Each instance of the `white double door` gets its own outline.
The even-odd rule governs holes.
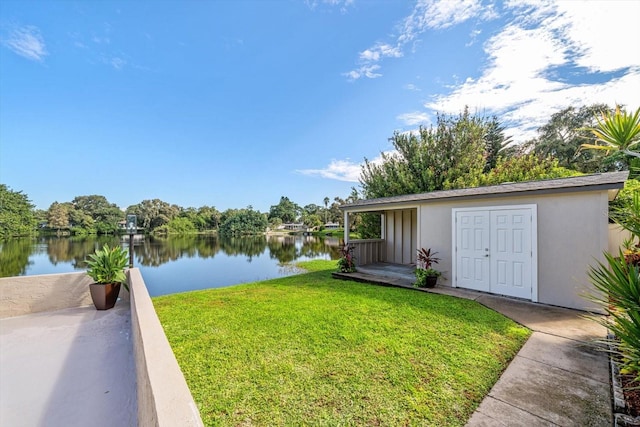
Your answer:
[[[536,209],[535,205],[477,209],[458,209],[453,212],[455,223],[454,227],[455,257],[455,286],[498,294],[533,300],[537,300],[536,284],[537,274]]]

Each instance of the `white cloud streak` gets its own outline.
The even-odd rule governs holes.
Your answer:
[[[348,159],[344,160],[340,160],[332,159],[327,167],[320,169],[312,169],[296,170],[296,172],[305,175],[350,182],[359,183],[359,179],[364,161],[360,163],[355,163]],[[383,162],[382,153],[373,159],[369,160],[370,163],[375,164],[380,164]],[[389,156],[393,156],[397,154],[395,150],[384,151],[384,155]]]
[[[11,28],[8,35],[2,38],[2,44],[9,49],[18,55],[30,60],[41,62],[45,59],[43,58],[48,55],[44,40],[38,28],[34,26],[26,25],[28,26],[15,26]]]
[[[478,18],[484,20],[496,17],[492,4],[482,4],[481,0],[419,0],[410,15],[404,19],[400,26],[399,34],[392,43],[377,42],[371,47],[359,53],[359,67],[343,74],[348,80],[353,81],[363,77],[372,78],[382,77],[382,73],[363,73],[362,70],[375,66],[376,70],[380,69],[380,65],[373,65],[387,58],[396,58],[404,56],[404,50],[408,44],[416,41],[421,34],[428,30],[441,30],[461,23],[473,18]]]
[[[422,125],[425,126],[431,123],[431,117],[428,113],[416,111],[416,112],[405,113],[398,116],[397,119],[410,126]]]
[[[328,166],[322,169],[309,169],[297,170],[295,171],[301,174],[311,176],[315,176],[342,181],[351,182],[359,182],[359,177],[361,169],[361,165],[350,161],[351,160],[338,160],[332,159]]]
[[[353,5],[355,0],[305,0],[305,2],[310,9],[314,10],[320,5],[326,5],[330,7],[337,7],[343,13],[347,13],[349,7]]]
[[[377,78],[383,75],[375,72],[381,67],[378,65],[364,65],[359,68],[348,72],[343,74],[351,80],[356,80],[362,77],[366,77],[372,79]]]

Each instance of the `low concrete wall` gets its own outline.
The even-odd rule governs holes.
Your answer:
[[[93,281],[83,272],[73,273],[10,277],[0,278],[0,318],[19,316],[37,312],[52,311],[68,308],[79,307],[93,304],[89,290],[89,285]]]
[[[136,372],[138,408],[138,425],[143,426],[173,427],[178,426],[184,427],[203,426],[200,415],[157,316],[151,300],[139,270],[135,268],[127,271],[130,293],[122,286],[118,297],[125,301],[130,300],[132,340]],[[88,287],[92,280],[85,272],[0,278],[0,318],[19,316],[40,312],[93,305]]]
[[[128,271],[131,301],[132,332],[137,384],[138,408],[138,425],[143,426],[181,427],[202,426],[203,424],[198,410],[161,325],[139,270],[135,268]]]
[[[620,225],[616,224],[609,224],[608,231],[608,252],[617,255],[625,239],[629,239],[631,237],[631,233],[627,230],[623,229]]]

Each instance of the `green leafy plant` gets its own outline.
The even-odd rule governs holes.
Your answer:
[[[353,255],[354,247],[353,245],[345,244],[340,249],[340,253],[341,255],[338,261],[338,267],[340,272],[347,273],[351,273],[356,271],[356,267],[355,262],[356,259]]]
[[[431,248],[426,249],[422,248],[418,250],[417,255],[418,268],[426,270],[433,270],[432,267],[433,264],[439,264],[440,258],[434,256],[438,253],[436,252],[431,252]]]
[[[426,269],[417,268],[415,271],[416,279],[415,286],[420,287],[426,287],[427,285],[428,277],[439,277],[442,273],[432,268]]]
[[[106,243],[102,249],[98,249],[94,253],[89,255],[86,261],[87,268],[87,274],[98,284],[120,283],[124,285],[127,290],[129,290],[126,281],[126,276],[124,270],[128,263],[128,252],[124,250],[119,246],[110,247]]]
[[[415,271],[416,279],[415,286],[420,287],[427,287],[427,277],[439,277],[442,273],[431,266],[440,262],[440,258],[436,257],[437,252],[432,252],[430,248],[420,248],[417,253],[417,267]]]
[[[630,156],[636,157],[640,157],[640,107],[633,113],[622,112],[619,105],[614,113],[604,112],[601,119],[596,117],[597,126],[591,128],[587,128],[597,139],[603,145],[595,144],[582,144],[582,148],[610,151],[620,151]]]
[[[627,262],[621,250],[617,257],[609,253],[604,253],[606,263],[598,262],[596,267],[592,267],[588,273],[590,280],[598,292],[597,296],[592,294],[591,299],[600,305],[609,316],[598,321],[609,329],[616,337],[611,343],[616,347],[622,363],[621,373],[633,375],[636,381],[640,381],[640,267]]]

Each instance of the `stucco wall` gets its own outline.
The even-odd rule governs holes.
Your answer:
[[[445,272],[441,285],[452,286],[454,275],[452,268],[453,254],[452,235],[452,208],[503,206],[533,204],[537,205],[538,279],[538,302],[584,310],[595,309],[594,305],[581,296],[592,289],[587,276],[588,267],[596,259],[602,260],[602,254],[608,247],[608,228],[607,219],[608,199],[606,190],[593,192],[567,193],[560,195],[543,195],[539,196],[495,198],[470,201],[439,201],[420,205],[418,247],[432,247],[442,259],[437,267]]]
[[[617,224],[609,224],[608,227],[609,232],[609,236],[608,251],[613,254],[618,254],[618,252],[622,246],[625,240],[631,238],[631,233],[623,228]]]
[[[0,278],[0,318],[19,316],[37,312],[52,311],[68,308],[91,305],[92,301],[89,291],[89,284],[93,282],[84,272],[74,273],[41,275]]]
[[[197,408],[158,318],[139,270],[135,268],[128,271],[131,299],[132,332],[136,370],[138,402],[138,425],[143,426],[171,427],[175,426],[190,427],[203,425]]]

